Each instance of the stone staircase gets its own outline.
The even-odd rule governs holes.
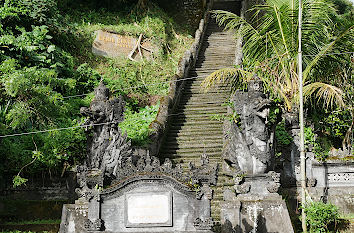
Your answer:
[[[219,204],[222,200],[223,186],[233,185],[227,177],[223,175],[222,168],[223,132],[223,120],[214,120],[227,113],[227,108],[224,103],[228,101],[230,93],[230,88],[226,86],[219,86],[212,89],[205,93],[200,86],[201,82],[209,75],[220,68],[231,67],[235,58],[235,42],[232,32],[224,32],[223,28],[219,27],[212,17],[209,21],[200,51],[194,68],[189,71],[189,78],[193,78],[186,82],[177,108],[173,115],[165,140],[160,150],[160,158],[170,158],[175,164],[180,163],[186,170],[189,162],[200,163],[200,158],[201,154],[205,153],[209,156],[210,162],[219,164],[219,174],[218,183],[214,190],[214,198],[212,201],[212,216],[215,221],[220,221],[220,213]],[[214,9],[221,9],[235,12],[239,7],[239,1],[214,2]]]

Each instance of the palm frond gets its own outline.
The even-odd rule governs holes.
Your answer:
[[[201,86],[205,91],[205,92],[209,91],[211,88],[219,84],[225,84],[225,83],[229,84],[234,85],[239,82],[241,83],[247,81],[250,76],[254,73],[250,72],[249,72],[239,68],[224,68],[218,70],[214,72],[204,79],[202,83],[201,82]]]
[[[306,80],[312,68],[316,65],[323,55],[329,52],[339,40],[354,29],[354,25],[353,25],[344,32],[333,41],[327,45],[321,50],[319,54],[317,54],[306,68],[303,73],[303,79],[305,83],[306,81]]]
[[[335,105],[341,108],[345,108],[347,106],[346,105],[343,99],[344,94],[342,90],[339,88],[335,86],[328,84],[320,82],[315,82],[304,86],[304,97],[305,101],[315,94],[314,98],[316,98],[318,103],[322,98],[324,105],[324,107],[328,108],[331,107],[331,108]]]

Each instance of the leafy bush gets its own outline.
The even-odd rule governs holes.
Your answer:
[[[328,143],[324,143],[320,144],[319,141],[319,140],[311,127],[304,127],[305,147],[307,149],[311,149],[315,154],[316,158],[320,161],[325,161],[327,158],[329,153]]]
[[[286,130],[285,125],[285,121],[283,121],[277,125],[276,128],[275,134],[277,142],[280,146],[286,146],[290,145],[290,144],[293,140],[293,139]]]
[[[334,232],[336,222],[337,222],[339,218],[338,207],[332,204],[328,203],[327,204],[320,201],[321,202],[312,202],[307,204],[304,208],[306,215],[306,221],[311,233],[330,232]]]
[[[125,132],[126,132],[129,138],[132,139],[132,143],[135,145],[139,145],[141,146],[145,145],[148,141],[148,137],[151,130],[149,126],[151,123],[156,117],[159,108],[159,104],[152,106],[146,106],[145,108],[141,108],[138,112],[134,112],[130,110],[129,109],[125,111],[125,116],[126,120],[123,121],[119,126],[125,134]]]

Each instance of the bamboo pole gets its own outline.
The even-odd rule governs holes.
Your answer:
[[[302,7],[302,0],[299,0],[298,23],[299,23],[298,40],[299,44],[298,49],[298,67],[299,89],[299,93],[300,101],[299,112],[300,134],[300,162],[301,182],[301,201],[302,207],[304,207],[306,203],[306,166],[305,150],[304,139],[304,120],[303,97],[303,92],[302,61]],[[306,218],[306,214],[303,208],[302,210],[302,228],[304,233],[307,233]]]

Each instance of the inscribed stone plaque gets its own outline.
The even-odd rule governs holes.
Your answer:
[[[172,192],[148,192],[146,193],[138,193],[126,194],[125,199],[125,219],[126,227],[149,227],[168,226],[172,226]]]
[[[96,33],[96,37],[93,43],[92,48],[92,52],[97,55],[109,57],[128,56],[135,47],[136,49],[134,53],[133,52],[132,58],[137,59],[141,59],[140,54],[146,58],[150,58],[151,54],[155,49],[149,41],[144,40],[140,42],[140,52],[136,47],[138,40],[137,38],[130,36],[116,34],[116,33],[99,30]]]

